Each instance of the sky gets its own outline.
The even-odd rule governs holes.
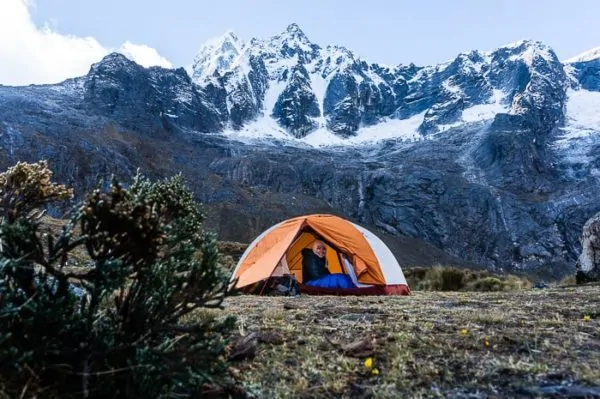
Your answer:
[[[168,67],[189,66],[202,43],[231,30],[243,40],[268,37],[281,32],[291,23],[297,23],[311,41],[320,45],[343,45],[368,61],[392,65],[412,62],[418,65],[430,65],[450,60],[461,52],[473,50],[490,50],[523,39],[539,40],[552,47],[560,59],[567,59],[592,48],[600,46],[600,28],[598,24],[600,1],[596,0],[409,0],[300,0],[220,0],[0,0],[0,84],[15,85],[58,82],[67,78],[86,74],[91,64],[112,51],[120,51],[144,66],[157,65]]]

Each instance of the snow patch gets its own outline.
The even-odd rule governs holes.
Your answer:
[[[281,128],[273,118],[266,116],[250,122],[248,122],[242,129],[238,130],[229,129],[224,131],[223,134],[228,137],[234,139],[242,139],[258,140],[262,141],[269,138],[285,140],[291,137],[283,128]]]
[[[266,116],[249,123],[240,130],[226,130],[223,134],[230,138],[245,141],[264,141],[269,138],[279,140],[291,145],[301,146],[306,145],[313,147],[346,146],[352,146],[364,144],[372,144],[383,140],[394,139],[405,141],[415,141],[424,139],[417,130],[423,121],[425,111],[407,119],[387,119],[376,125],[360,128],[355,136],[344,138],[338,136],[324,127],[319,128],[300,139],[296,139],[279,126],[273,118]]]
[[[564,61],[562,62],[567,63],[586,62],[595,60],[600,59],[600,47],[596,47],[596,48],[591,49],[575,56]]]
[[[562,134],[554,144],[553,147],[562,152],[565,162],[574,163],[587,164],[596,157],[588,154],[591,146],[597,140],[596,136],[600,136],[600,114],[598,111],[600,108],[600,92],[594,92],[582,89],[578,90],[568,89],[567,92],[568,99],[566,107],[566,116],[565,126],[560,130]]]
[[[280,95],[286,87],[287,82],[283,81],[270,81],[268,87],[266,91],[264,100],[263,105],[263,110],[268,117],[273,111],[275,105]]]
[[[569,89],[567,92],[568,99],[566,109],[566,122],[563,130],[565,133],[562,137],[561,143],[570,140],[588,136],[592,134],[600,132],[600,92],[595,92],[582,89],[578,90]]]
[[[308,135],[301,140],[313,146],[318,147],[334,145],[355,145],[376,142],[389,139],[398,139],[403,141],[418,140],[423,139],[417,130],[422,123],[424,118],[425,112],[423,112],[406,119],[387,119],[382,121],[376,125],[363,127],[358,130],[356,135],[345,139],[337,136],[328,130],[324,129],[320,129]]]
[[[324,115],[324,100],[328,83],[319,73],[310,73],[311,86],[312,90],[316,97],[319,107],[320,112],[320,116],[315,120],[318,124],[319,128],[325,128],[326,124],[326,119]]]
[[[502,103],[506,95],[502,90],[494,89],[493,94],[488,103],[484,104],[478,104],[463,110],[462,115],[462,120],[465,122],[475,122],[487,120],[494,118],[497,113],[506,113],[509,109],[508,105]]]

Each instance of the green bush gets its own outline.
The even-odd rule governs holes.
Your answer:
[[[0,368],[2,391],[10,397],[124,397],[155,398],[199,395],[206,384],[224,384],[227,366],[223,355],[227,337],[233,327],[234,318],[198,318],[186,317],[198,309],[219,307],[228,293],[229,277],[219,265],[216,238],[202,230],[203,214],[180,176],[154,183],[138,175],[128,189],[113,181],[107,190],[98,189],[86,195],[81,204],[75,208],[59,234],[41,231],[42,208],[52,201],[68,199],[73,193],[64,187],[50,182],[51,173],[45,162],[35,164],[20,163],[0,175]],[[90,263],[84,268],[71,268],[70,255],[76,248],[84,248]]]

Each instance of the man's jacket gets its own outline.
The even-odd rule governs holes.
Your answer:
[[[331,274],[326,265],[326,258],[320,258],[309,248],[304,248],[302,251],[303,260],[302,261],[302,271],[303,283],[306,283],[308,281],[312,281]]]

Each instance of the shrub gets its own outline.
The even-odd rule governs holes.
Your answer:
[[[422,268],[408,269],[406,277],[410,285],[416,290],[439,291],[458,291],[464,287],[466,278],[469,271],[457,268],[436,266],[432,268]]]
[[[504,281],[505,283],[505,290],[514,290],[529,289],[533,287],[533,283],[527,278],[519,276],[513,275],[507,275]]]
[[[0,369],[6,394],[51,397],[171,397],[198,394],[206,383],[223,383],[227,365],[223,359],[225,340],[235,321],[230,317],[197,319],[185,316],[201,308],[219,307],[228,293],[229,279],[219,264],[215,237],[202,231],[203,213],[179,176],[154,183],[138,175],[128,190],[114,180],[107,190],[98,189],[86,195],[59,234],[41,231],[40,222],[43,207],[52,201],[68,198],[73,193],[64,187],[50,182],[51,173],[45,162],[32,165],[21,163],[0,175],[0,240]],[[85,269],[76,271],[69,267],[70,255],[76,248],[84,248],[90,263]]]
[[[416,291],[502,291],[531,288],[532,284],[526,279],[511,275],[503,275],[492,276],[488,271],[464,269],[453,267],[447,267],[437,266],[430,268],[419,267],[417,268],[408,268],[404,272],[408,282],[412,289]]]
[[[491,292],[500,291],[505,291],[508,286],[505,282],[496,277],[485,277],[483,278],[474,280],[468,283],[465,288],[468,291]]]

